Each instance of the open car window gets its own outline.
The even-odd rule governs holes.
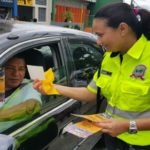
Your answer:
[[[52,44],[44,46],[43,46],[36,48],[35,49],[39,51],[43,54],[45,63],[44,69],[45,71],[51,67],[55,75],[55,81],[53,82],[58,83],[64,85],[68,84],[67,83],[66,78],[66,74],[65,67],[63,66],[59,51],[59,47],[57,43],[52,43]],[[66,101],[66,98],[62,97],[64,96],[54,95],[42,95],[42,102],[43,102],[41,114],[50,110],[56,107]]]
[[[55,42],[54,42],[44,45],[36,46],[26,50],[22,52],[25,56],[27,66],[28,64],[30,65],[43,66],[45,72],[47,69],[52,68],[53,71],[55,75],[55,80],[54,82],[65,85],[67,83],[66,78],[66,73],[65,68],[62,63],[62,61],[60,55],[59,43]],[[14,120],[10,120],[2,121],[5,123],[1,123],[0,126],[6,127],[0,132],[8,133],[13,130],[19,128],[17,127],[21,126],[28,121],[29,121],[38,116],[41,115],[46,112],[51,110],[61,104],[67,99],[62,96],[55,96],[57,95],[46,96],[42,95],[39,93],[40,94],[41,102],[42,106],[40,112],[36,114],[37,115],[32,118],[30,116],[26,118],[28,119],[23,119],[19,121]],[[28,71],[26,71],[25,78],[30,81],[30,77]],[[24,97],[26,97],[26,95],[32,95],[32,91],[29,91],[24,93]],[[6,124],[9,124],[7,127]],[[17,105],[20,103],[16,103]]]

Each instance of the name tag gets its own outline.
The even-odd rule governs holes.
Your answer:
[[[101,74],[104,74],[109,76],[113,75],[111,74],[113,73],[105,70],[101,70]]]

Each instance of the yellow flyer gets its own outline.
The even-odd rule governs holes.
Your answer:
[[[86,119],[93,122],[98,122],[102,120],[103,119],[105,119],[102,115],[98,114],[86,115],[72,114],[74,116]]]
[[[91,122],[87,120],[86,120],[76,123],[76,127],[77,126],[82,129],[84,129],[92,133],[95,133],[101,130],[102,128],[99,127],[95,125]]]
[[[98,132],[102,130],[102,128],[95,125],[94,122],[97,122],[105,118],[99,114],[87,115],[85,115],[71,114],[77,117],[83,118],[84,120],[80,122],[74,123],[74,124],[72,123],[68,124],[64,129],[64,131],[72,134],[77,136],[81,138],[86,138],[92,135],[93,134]]]

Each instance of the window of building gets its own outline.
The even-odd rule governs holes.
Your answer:
[[[36,4],[39,5],[45,5],[46,7],[47,3],[46,0],[36,0]]]
[[[39,7],[38,11],[39,9],[38,14],[38,21],[41,22],[45,22],[46,20],[46,8],[43,8]]]

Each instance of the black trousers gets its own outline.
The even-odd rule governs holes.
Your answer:
[[[148,146],[144,146],[130,145],[127,143],[126,143],[123,141],[117,138],[112,137],[109,135],[105,134],[103,135],[104,137],[105,143],[107,150],[150,150],[150,145]],[[146,139],[146,140],[150,140],[150,139]]]

